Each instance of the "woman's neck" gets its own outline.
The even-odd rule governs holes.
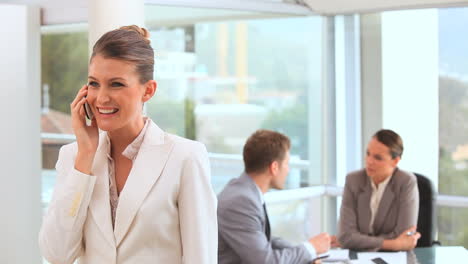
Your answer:
[[[110,140],[111,146],[111,153],[122,153],[128,145],[132,143],[142,130],[144,126],[143,118],[140,118],[133,123],[113,131],[109,131],[108,134]]]
[[[374,183],[376,187],[378,187],[380,183],[381,183],[387,179],[387,178],[391,176],[383,176],[385,177],[373,178],[372,180]]]
[[[377,188],[379,184],[383,182],[387,179],[392,176],[395,170],[395,168],[392,172],[392,173],[385,175],[377,177],[373,177],[372,180],[374,183]]]

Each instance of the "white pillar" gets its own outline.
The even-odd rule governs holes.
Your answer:
[[[41,263],[41,259],[38,245],[38,234],[42,215],[41,204],[41,176],[40,107],[40,11],[38,7],[30,7],[22,5],[10,5],[0,4],[0,34],[3,38],[0,42],[0,96],[0,106],[1,120],[0,137],[1,141],[0,154],[2,190],[0,192],[0,263]]]
[[[363,86],[364,105],[363,120],[366,128],[386,128],[394,130],[401,135],[405,148],[400,166],[403,169],[424,174],[432,180],[434,187],[438,185],[439,136],[438,129],[439,110],[438,97],[438,11],[434,9],[426,9],[424,10],[412,10],[393,12],[386,12],[381,15],[370,15],[365,23],[375,23],[369,27],[379,28],[373,31],[374,34],[363,35],[363,53],[373,52],[374,64],[363,65],[368,72],[373,70],[373,74],[363,75],[364,82],[372,85]],[[366,129],[363,140],[364,145],[366,145],[373,131]],[[381,60],[381,64],[374,63]],[[376,24],[380,22],[380,26]]]
[[[365,14],[361,16],[361,84],[362,92],[361,96],[362,108],[362,154],[365,154],[368,142],[372,135],[378,130],[382,128],[382,65],[381,22],[381,14]]]
[[[133,25],[144,26],[144,0],[88,0],[88,5],[89,43],[89,50],[91,51],[94,44],[103,34],[111,30],[116,29],[122,26]]]
[[[333,183],[339,186],[344,186],[347,173],[362,168],[361,137],[362,137],[361,126],[361,103],[360,49],[359,42],[360,36],[358,15],[346,15],[344,16],[335,16],[335,30],[334,34],[335,56],[334,64],[335,70],[335,85],[336,143],[336,179]],[[327,88],[332,90],[332,87]]]

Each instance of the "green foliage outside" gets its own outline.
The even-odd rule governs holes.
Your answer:
[[[290,151],[291,155],[298,155],[300,159],[307,160],[309,159],[308,150],[309,139],[308,118],[308,109],[305,101],[301,100],[296,104],[288,108],[271,112],[263,123],[262,128],[278,131],[288,136],[291,141],[291,149]],[[310,180],[308,171],[301,171],[301,186],[306,187],[313,183]],[[302,96],[299,98],[307,98],[306,96]]]
[[[281,111],[274,111],[269,114],[262,125],[262,128],[273,130],[283,133],[289,137],[291,141],[291,155],[299,155],[301,159],[308,159],[308,121],[307,108],[306,104],[299,103]]]
[[[460,208],[438,207],[438,238],[442,243],[442,245],[461,245],[468,248],[468,225],[465,224],[468,219],[468,208]],[[468,195],[468,169],[464,169],[460,170],[455,168],[455,163],[452,159],[449,153],[441,149],[439,164],[439,193],[443,194],[458,195]]]
[[[440,76],[439,81],[439,141],[440,145],[439,160],[439,193],[442,194],[464,196],[468,196],[468,160],[453,161],[452,153],[457,150],[457,147],[468,144],[468,99],[467,94],[468,88],[468,84],[459,80]],[[466,222],[468,218],[468,208],[458,208],[438,207],[438,238],[442,243],[442,245],[462,245],[468,248],[468,226]]]
[[[271,111],[263,123],[262,128],[274,130],[283,133],[289,137],[291,141],[291,155],[297,155],[304,160],[309,160],[308,150],[309,140],[308,142],[309,134],[309,116],[307,104],[307,89],[304,88],[295,104],[287,108],[276,111]]]
[[[88,32],[75,32],[63,34],[43,34],[41,44],[42,84],[49,84],[50,108],[61,112],[70,113],[69,105],[75,97],[78,90],[87,82],[88,60]],[[192,139],[195,139],[194,101],[187,99],[185,101],[179,102],[164,99],[158,100],[157,93],[155,97],[156,102],[149,103],[147,107],[148,114],[165,130],[172,133]]]
[[[169,133],[176,134],[182,136],[185,134],[184,119],[184,104],[168,99],[158,98],[157,93],[155,96],[146,106],[147,115],[164,130]]]
[[[196,128],[195,109],[195,105],[194,101],[189,99],[185,99],[184,101],[185,117],[185,137],[189,139],[195,140],[196,138]]]
[[[43,34],[41,41],[41,74],[42,84],[49,84],[50,108],[61,112],[70,113],[70,105],[78,90],[87,82],[88,60],[88,39],[87,32],[76,32],[64,34]]]
[[[186,99],[181,102],[161,97],[161,98],[156,94],[154,98],[147,104],[147,115],[153,119],[161,128],[167,132],[191,139],[196,139],[196,131],[194,110],[195,106],[193,100]]]

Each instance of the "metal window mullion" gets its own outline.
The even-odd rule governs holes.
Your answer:
[[[321,148],[322,158],[321,170],[322,182],[324,184],[328,184],[331,182],[335,182],[336,174],[336,121],[335,66],[335,24],[333,16],[323,16],[322,47],[323,52],[322,65],[322,144]],[[331,204],[329,200],[323,197],[321,204],[321,230],[329,230],[331,226],[330,223],[335,214],[332,209],[330,211]]]

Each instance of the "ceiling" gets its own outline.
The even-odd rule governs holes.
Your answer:
[[[144,0],[146,6],[145,11],[146,21],[153,21],[158,24],[163,25],[167,24],[188,23],[219,20],[261,18],[266,17],[287,16],[345,14],[416,8],[467,6],[468,0],[351,0],[226,0]],[[24,4],[40,6],[42,11],[42,25],[78,23],[86,23],[88,15],[87,9],[89,0],[0,0],[0,4]]]
[[[322,14],[343,14],[354,13],[373,12],[387,10],[412,9],[417,8],[445,7],[468,6],[468,0],[391,0],[393,1],[385,0],[301,0],[298,2],[301,2],[312,8],[316,12]]]

